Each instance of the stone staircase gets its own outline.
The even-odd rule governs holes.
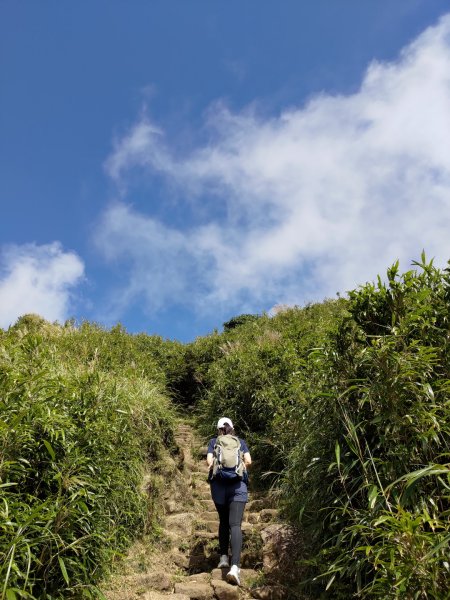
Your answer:
[[[281,600],[288,597],[286,588],[278,583],[289,552],[289,543],[292,532],[288,526],[278,522],[278,510],[273,507],[273,501],[265,494],[250,493],[250,499],[247,504],[242,525],[243,537],[243,549],[241,559],[241,587],[231,585],[224,580],[229,569],[218,569],[218,518],[210,493],[210,487],[207,481],[206,450],[190,425],[182,424],[177,428],[176,439],[180,451],[178,460],[169,458],[168,468],[172,469],[171,483],[165,490],[164,498],[165,514],[163,518],[163,534],[157,547],[151,551],[137,544],[126,561],[125,573],[107,590],[102,590],[108,600],[214,600]]]

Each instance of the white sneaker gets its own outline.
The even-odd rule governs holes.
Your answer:
[[[239,586],[240,584],[240,577],[239,579],[240,570],[237,565],[232,565],[231,568],[226,577],[226,579],[229,583],[234,584]]]
[[[219,563],[217,568],[227,568],[229,567],[229,563],[228,556],[226,555],[221,555]]]

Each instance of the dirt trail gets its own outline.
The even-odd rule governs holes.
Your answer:
[[[210,495],[205,458],[206,450],[191,426],[183,424],[178,427],[175,438],[180,449],[179,460],[168,458],[167,469],[172,471],[169,485],[165,488],[164,497],[165,514],[162,520],[162,542],[150,550],[143,541],[135,544],[124,562],[123,574],[114,578],[109,589],[102,590],[108,600],[228,600],[280,600],[286,597],[286,589],[277,582],[286,565],[290,532],[289,528],[278,521],[278,510],[272,507],[270,498],[264,494],[250,493],[250,500],[247,504],[242,527],[244,540],[241,563],[241,587],[227,584],[225,577],[229,569],[216,569],[219,560],[218,547],[218,518]]]

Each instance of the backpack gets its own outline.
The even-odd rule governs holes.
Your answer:
[[[229,434],[225,435],[221,435],[217,437],[213,452],[213,465],[210,479],[235,480],[239,480],[246,479],[246,468],[243,459],[243,453],[241,449],[241,443],[238,437]]]

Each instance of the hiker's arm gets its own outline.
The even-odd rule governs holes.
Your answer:
[[[208,467],[211,467],[213,463],[213,453],[207,453],[206,460]]]
[[[245,466],[250,466],[252,462],[250,453],[249,452],[245,452],[243,456]]]

